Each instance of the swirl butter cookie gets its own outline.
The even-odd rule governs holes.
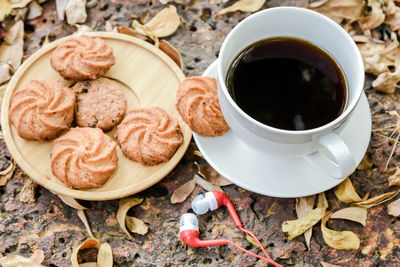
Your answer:
[[[103,133],[102,130],[94,128],[76,128],[72,128],[65,134],[55,140],[53,146],[51,154],[51,169],[54,176],[64,183],[67,187],[79,189],[100,187],[106,182],[117,167],[118,161],[116,147],[116,143],[108,136]]]
[[[60,44],[53,52],[50,59],[50,63],[54,70],[56,70],[60,75],[66,79],[75,80],[95,79],[109,70],[115,63],[115,59],[112,48],[106,44],[104,40],[100,38],[94,38],[84,35],[70,39]]]
[[[9,112],[9,118],[16,130],[19,136],[26,139],[35,140],[45,140],[52,139],[58,136],[62,130],[67,129],[73,120],[75,100],[75,95],[70,89],[66,87],[58,80],[31,80],[25,87],[14,92],[12,96]]]
[[[75,116],[77,125],[81,127],[94,127],[99,128],[105,131],[109,131],[122,120],[126,113],[127,105],[127,100],[123,92],[116,83],[109,79],[105,78],[97,78],[99,79],[85,81],[76,83],[72,88],[76,94],[76,112]]]
[[[140,163],[145,166],[153,166],[169,160],[175,153],[177,149],[181,144],[183,140],[183,136],[178,122],[167,114],[163,109],[156,107],[150,108],[142,108],[130,111],[127,114],[121,123],[117,128],[116,137],[124,155],[132,160]]]
[[[217,91],[217,82],[215,78],[203,77],[188,77],[180,83],[177,94],[177,100],[176,107],[183,120],[195,132],[203,136],[220,136],[230,129],[229,128],[222,114],[218,100]]]

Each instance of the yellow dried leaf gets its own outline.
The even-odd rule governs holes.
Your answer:
[[[400,186],[400,167],[398,166],[397,166],[395,171],[393,175],[391,175],[388,179],[389,187],[394,186]]]
[[[327,220],[329,219],[332,213],[333,212],[328,212],[322,219],[321,225],[321,229],[324,240],[328,246],[329,246],[336,249],[358,249],[360,245],[360,239],[353,232],[349,231],[335,231],[327,228],[326,225]]]
[[[44,265],[40,265],[44,259],[44,252],[41,250],[36,250],[32,255],[30,258],[26,258],[19,255],[10,255],[3,257],[2,258],[0,254],[0,265],[4,267],[27,267],[25,266],[34,267],[44,267]]]
[[[317,208],[323,208],[327,209],[329,206],[329,204],[328,203],[324,192],[322,192],[318,194],[318,199]]]
[[[255,240],[255,239],[250,236],[251,235],[246,234],[246,238],[248,242],[252,244],[253,246],[258,247],[259,247],[259,246]]]
[[[195,161],[195,165],[196,165],[198,169],[198,173],[208,181],[214,185],[219,186],[224,186],[232,184],[232,183],[225,178],[213,169],[211,166],[207,165],[201,165],[196,162]]]
[[[359,19],[360,26],[363,31],[369,30],[379,26],[383,23],[385,19],[385,15],[382,9],[382,5],[380,1],[372,0],[368,0],[368,5],[371,9],[371,10],[368,15]]]
[[[371,207],[379,205],[395,197],[400,191],[399,189],[398,191],[394,191],[379,195],[374,197],[367,200],[356,203],[353,203],[352,206],[356,206],[366,208],[371,208]]]
[[[11,13],[12,9],[9,1],[7,0],[0,0],[0,22],[1,22]]]
[[[359,165],[358,164],[357,169],[362,170],[367,170],[371,168],[373,163],[372,162],[370,158],[368,153],[366,153],[363,158]]]
[[[207,191],[218,191],[223,192],[222,188],[218,186],[212,184],[207,181],[198,175],[196,173],[193,178],[199,186],[200,186]]]
[[[113,265],[113,258],[111,246],[107,243],[102,243],[98,251],[97,262],[97,266],[100,267],[112,267]]]
[[[94,238],[93,234],[92,233],[91,229],[87,220],[84,210],[80,209],[78,211],[77,209],[77,214],[79,218],[80,218],[84,225],[90,237]]]
[[[332,264],[322,261],[320,262],[323,267],[342,267],[340,265],[336,265]]]
[[[388,208],[388,214],[392,215],[392,216],[396,217],[400,216],[400,199],[396,199],[398,200],[394,201],[389,204],[388,205],[387,210]]]
[[[127,227],[129,230],[131,232],[143,235],[147,233],[148,231],[148,226],[141,220],[135,217],[127,216],[126,217],[126,223]]]
[[[23,48],[24,40],[23,42],[24,32],[24,24],[22,21],[18,21],[10,28],[3,42],[0,47],[0,64],[5,63],[10,65],[14,69],[11,71],[15,71],[20,66],[23,55]]]
[[[284,221],[282,225],[282,231],[288,233],[288,239],[291,240],[296,237],[302,234],[312,227],[314,225],[319,222],[326,212],[326,208],[316,208],[311,211],[306,215],[298,219],[294,220],[292,220]]]
[[[35,190],[37,185],[31,178],[27,178],[26,180],[25,178],[25,182],[23,187],[18,195],[18,199],[22,202],[27,203],[31,203],[35,202]]]
[[[300,218],[304,216],[309,213],[313,209],[315,200],[315,195],[314,195],[306,197],[296,198],[296,209],[297,217]],[[310,242],[312,235],[312,226],[311,228],[307,230],[304,234],[306,244],[309,250],[310,250]]]
[[[171,5],[161,10],[158,14],[157,14],[148,22],[144,26],[137,21],[135,19],[132,23],[132,27],[140,33],[146,35],[150,37],[154,36],[157,37],[166,37],[173,34],[178,28],[180,24],[180,19],[175,6]]]
[[[171,197],[171,203],[180,203],[184,201],[190,195],[194,189],[196,185],[196,181],[192,179],[177,188],[173,193]]]
[[[176,64],[180,69],[183,69],[183,63],[181,55],[179,51],[168,42],[163,40],[161,41],[160,42],[158,48],[171,58]]]
[[[362,201],[362,200],[355,190],[349,178],[347,178],[335,188],[334,192],[337,198],[341,201],[347,203],[359,202]]]
[[[217,12],[215,16],[217,16],[228,13],[237,11],[248,12],[254,12],[260,10],[263,6],[266,0],[239,0],[232,5]]]
[[[90,248],[94,247],[98,249],[100,245],[100,241],[98,239],[92,238],[88,238],[90,239],[85,240],[82,244],[75,248],[74,249],[71,255],[71,262],[73,267],[79,267],[78,256],[78,254],[81,249]]]
[[[335,212],[331,215],[331,219],[344,219],[353,221],[358,222],[364,226],[366,226],[367,214],[367,209],[360,207],[349,207],[337,211]]]
[[[9,0],[11,7],[12,8],[14,9],[19,8],[23,8],[27,6],[32,0]]]
[[[16,165],[13,159],[12,160],[10,164],[5,170],[1,171],[0,172],[0,186],[2,186],[6,185],[11,178],[15,169]]]
[[[199,157],[204,158],[202,154],[199,150],[194,150],[193,154]]]
[[[318,4],[312,3],[306,7],[315,11],[323,14],[329,17],[335,21],[339,23],[345,18],[352,20],[360,18],[363,14],[364,9],[365,5],[365,0],[330,0],[326,1],[319,1]]]
[[[126,219],[128,210],[132,207],[140,204],[143,202],[143,198],[122,198],[119,203],[119,207],[117,213],[117,219],[120,226],[123,231],[129,238],[133,240],[133,237],[126,227]]]
[[[76,209],[81,210],[87,209],[87,208],[83,206],[75,199],[71,197],[65,195],[59,194],[58,193],[58,197],[67,205],[71,207]]]

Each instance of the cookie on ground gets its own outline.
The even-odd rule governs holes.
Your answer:
[[[189,127],[196,133],[203,136],[220,136],[229,130],[229,128],[222,114],[218,100],[217,89],[217,82],[215,78],[203,77],[188,77],[180,83],[177,94],[177,100],[176,107],[182,118]]]
[[[116,143],[108,136],[103,133],[100,129],[92,128],[72,128],[65,134],[55,140],[53,146],[51,154],[51,170],[54,176],[64,183],[68,187],[77,189],[94,188],[100,187],[108,180],[115,169],[117,168],[118,160],[116,148]]]
[[[9,118],[16,130],[19,136],[26,139],[35,140],[45,140],[52,139],[58,136],[61,132],[69,127],[73,120],[75,100],[75,96],[72,90],[65,86],[59,80],[31,80],[25,87],[14,92],[12,96],[9,112]]]
[[[115,58],[113,54],[113,49],[102,39],[83,35],[78,37],[70,39],[62,43],[53,51],[50,59],[50,63],[54,70],[56,70],[60,75],[66,79],[75,80],[95,79],[108,71],[111,66],[115,64]]]
[[[127,105],[127,100],[125,95],[116,83],[109,79],[105,78],[99,78],[95,80],[89,80],[76,83],[72,88],[76,94],[76,112],[75,116],[77,125],[81,127],[94,127],[99,128],[105,131],[109,131],[122,120],[126,113]]]
[[[177,120],[169,116],[163,109],[156,107],[150,108],[142,108],[130,111],[127,114],[121,123],[117,128],[116,137],[124,155],[132,160],[140,163],[145,166],[153,166],[169,160],[174,154],[183,141],[183,136]]]

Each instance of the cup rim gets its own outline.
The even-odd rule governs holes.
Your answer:
[[[220,50],[220,54],[218,58],[217,70],[218,74],[217,77],[220,87],[221,85],[223,95],[239,114],[244,117],[252,123],[263,129],[279,134],[286,134],[297,135],[310,134],[326,130],[336,125],[346,118],[353,110],[359,101],[362,93],[365,77],[363,60],[356,44],[349,34],[337,23],[328,17],[317,12],[305,8],[297,7],[274,7],[260,11],[249,16],[243,20],[232,29],[224,40]],[[315,128],[304,130],[288,130],[276,128],[262,123],[253,118],[242,110],[231,97],[225,83],[225,77],[222,72],[221,57],[232,35],[233,35],[239,30],[240,26],[260,16],[264,16],[269,13],[276,12],[276,11],[286,10],[294,12],[302,12],[316,17],[319,19],[324,20],[332,26],[339,30],[347,41],[349,41],[351,46],[355,52],[355,59],[362,70],[362,75],[357,75],[356,79],[359,79],[360,88],[356,88],[357,92],[353,99],[348,104],[347,108],[337,118],[330,122],[321,126]]]

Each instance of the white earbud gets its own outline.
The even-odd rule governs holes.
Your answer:
[[[197,214],[204,214],[208,211],[210,210],[212,211],[217,209],[218,207],[218,203],[216,198],[213,192],[208,192],[204,195],[200,194],[193,199],[191,204],[193,211]]]
[[[187,230],[194,230],[199,231],[198,221],[196,216],[192,213],[185,213],[187,214],[183,214],[180,219],[180,232]]]

